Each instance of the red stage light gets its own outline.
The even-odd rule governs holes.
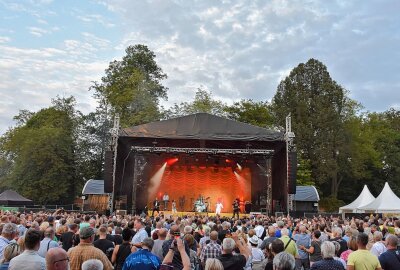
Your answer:
[[[225,162],[227,163],[231,163],[232,161],[228,159],[226,159]]]
[[[166,160],[167,165],[171,166],[172,165],[178,161],[180,159],[176,158],[169,158],[168,160],[167,158],[167,162]]]

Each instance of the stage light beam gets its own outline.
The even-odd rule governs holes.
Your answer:
[[[152,201],[157,194],[157,191],[161,183],[163,175],[167,166],[167,162],[165,162],[162,166],[150,179],[150,183],[148,191],[149,197]]]
[[[170,166],[177,162],[179,159],[175,157],[173,158],[166,159],[168,160],[166,162],[168,166]]]

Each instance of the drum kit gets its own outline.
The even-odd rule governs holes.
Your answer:
[[[194,202],[194,207],[193,207],[195,212],[208,212],[209,205],[209,201],[210,197],[206,197],[204,201],[202,198],[198,199]]]

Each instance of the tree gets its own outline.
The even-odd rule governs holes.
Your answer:
[[[130,46],[126,49],[126,55],[119,61],[116,60],[110,63],[103,76],[100,83],[95,82],[91,89],[95,90],[95,96],[99,101],[102,106],[106,106],[106,113],[112,115],[119,112],[121,127],[127,127],[156,120],[160,118],[160,114],[158,106],[160,98],[167,98],[167,88],[160,83],[168,77],[157,64],[155,60],[155,54],[144,45],[136,45]]]
[[[223,110],[227,113],[227,117],[234,120],[254,125],[262,127],[270,127],[273,125],[274,121],[271,111],[270,106],[267,102],[259,101],[261,102],[256,102],[250,99],[246,100],[247,99],[242,99],[241,101],[237,102],[230,106],[226,106]]]
[[[5,177],[6,182],[9,187],[15,188],[25,196],[34,200],[35,202],[44,204],[49,203],[71,203],[82,184],[76,177],[75,164],[75,138],[74,133],[76,122],[76,111],[74,110],[75,102],[71,96],[70,98],[57,99],[53,100],[53,105],[34,113],[21,112],[16,118],[23,119],[18,126],[10,130],[2,137],[0,147],[1,159],[7,161],[10,166],[10,168]]]
[[[194,100],[191,102],[183,102],[179,104],[175,104],[171,109],[164,111],[164,117],[169,118],[198,113],[200,112],[214,114],[212,115],[217,115],[221,116],[225,115],[225,110],[224,112],[225,105],[220,101],[213,99],[211,91],[208,91],[201,88],[198,88],[195,94]]]
[[[292,117],[292,128],[296,135],[296,144],[303,158],[311,162],[311,175],[312,181],[318,183],[324,193],[329,194],[336,198],[340,185],[343,180],[340,174],[339,160],[344,154],[343,148],[346,142],[344,134],[344,121],[349,118],[357,109],[357,104],[348,98],[346,90],[335,82],[330,76],[325,65],[317,60],[311,58],[306,64],[302,63],[292,70],[289,76],[280,82],[272,103],[272,109],[277,122],[281,126],[285,126],[285,118],[290,112]]]

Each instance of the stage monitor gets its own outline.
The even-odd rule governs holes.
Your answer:
[[[113,151],[108,150],[108,151],[105,152],[105,161],[104,180],[104,192],[107,193],[112,193],[113,191]]]

